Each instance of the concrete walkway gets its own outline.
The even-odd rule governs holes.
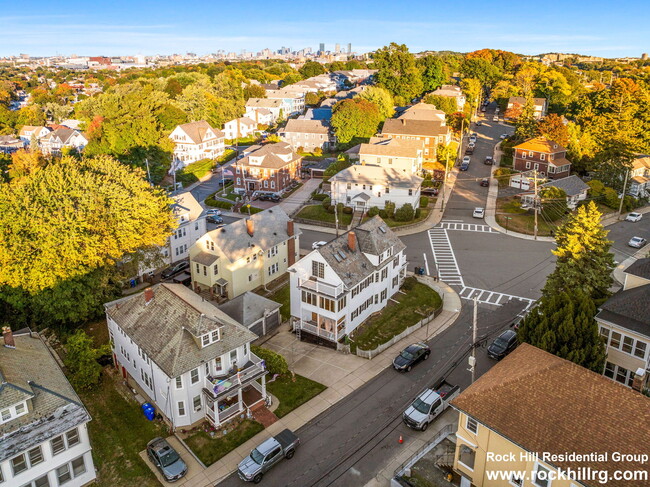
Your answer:
[[[283,354],[294,372],[322,383],[328,387],[325,391],[293,411],[215,463],[198,473],[178,483],[179,487],[213,486],[237,470],[238,464],[255,446],[286,428],[296,430],[376,376],[386,368],[390,366],[395,355],[409,344],[417,341],[428,340],[436,336],[454,323],[460,313],[461,299],[455,291],[444,283],[434,281],[432,277],[418,276],[419,279],[438,291],[444,298],[443,312],[428,325],[421,328],[383,352],[375,358],[371,360],[298,341],[285,324],[281,326],[281,330],[264,344],[265,347]]]
[[[313,191],[317,189],[322,180],[322,179],[313,178],[308,180],[298,189],[278,204],[287,214],[291,216],[299,210],[310,198]]]

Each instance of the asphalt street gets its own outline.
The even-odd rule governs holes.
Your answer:
[[[615,256],[615,260],[620,263],[629,257],[635,254],[638,250],[627,245],[630,239],[635,236],[644,238],[650,242],[650,214],[646,214],[639,222],[635,222],[621,221],[607,227],[609,240],[613,241],[612,250]],[[646,245],[645,250],[650,253],[650,246]],[[623,219],[626,214],[622,214]]]
[[[291,461],[284,460],[266,474],[263,480],[264,485],[288,487],[319,486],[351,486],[363,485],[375,476],[402,446],[397,441],[401,434],[406,444],[416,438],[420,432],[409,429],[401,420],[401,414],[420,392],[443,378],[465,389],[471,382],[471,374],[468,370],[467,359],[471,349],[472,306],[464,306],[459,319],[430,343],[432,354],[428,361],[422,362],[409,373],[399,373],[391,368],[386,369],[373,379],[305,425],[296,432],[302,443]],[[488,344],[499,331],[512,325],[511,317],[521,312],[521,304],[513,302],[492,312],[482,309],[477,320],[479,341]],[[477,378],[496,363],[487,357],[485,347],[477,347]],[[234,473],[218,485],[223,486],[245,485]]]

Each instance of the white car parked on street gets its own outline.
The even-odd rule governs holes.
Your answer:
[[[484,218],[485,209],[481,207],[476,207],[473,212],[472,216],[475,218]]]
[[[625,219],[627,221],[633,222],[637,222],[641,220],[642,216],[642,214],[641,213],[633,212],[627,215]]]

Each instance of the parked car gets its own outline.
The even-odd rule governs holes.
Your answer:
[[[405,411],[402,416],[404,423],[409,427],[416,430],[425,431],[430,423],[434,421],[449,405],[450,402],[459,394],[460,390],[459,386],[453,386],[443,380],[433,388],[424,390]]]
[[[494,164],[494,160],[492,156],[486,156],[485,161],[484,159],[484,164],[488,165],[492,165]]]
[[[220,224],[223,223],[223,219],[221,216],[213,215],[209,215],[206,217],[206,221],[210,223]]]
[[[505,139],[508,137],[508,134],[501,134],[500,137],[500,139],[504,140]]]
[[[407,346],[393,361],[393,366],[396,370],[409,372],[413,366],[423,360],[427,360],[431,352],[430,348],[427,344],[420,342]]]
[[[215,215],[220,216],[222,213],[222,211],[218,209],[208,209],[206,212],[206,216],[211,215]]]
[[[480,186],[485,187],[489,187],[489,178],[483,178],[480,182]]]
[[[484,215],[485,209],[481,207],[476,207],[473,212],[472,216],[475,218],[484,218]]]
[[[518,344],[516,331],[509,329],[499,335],[487,349],[488,356],[493,359],[500,360],[510,353],[511,351],[515,349]]]
[[[275,465],[283,458],[290,459],[294,456],[296,447],[301,443],[299,439],[290,429],[285,429],[275,436],[265,441],[251,451],[250,455],[245,458],[239,463],[238,470],[238,476],[244,481],[257,483],[261,482],[263,475]]]
[[[475,147],[476,146],[472,143],[470,143],[467,147],[465,151],[465,154],[473,154]]]
[[[259,200],[264,201],[268,201],[277,202],[281,201],[281,197],[275,193],[264,193],[259,195]]]
[[[169,267],[162,271],[161,276],[162,279],[167,279],[176,275],[177,274],[190,267],[189,261],[183,261]]]
[[[482,122],[481,121],[477,121],[476,124],[476,126],[482,126]]]
[[[627,215],[625,219],[627,221],[633,222],[637,222],[641,220],[642,216],[642,214],[641,213],[633,212]]]
[[[498,122],[499,120],[499,119],[498,115],[494,115],[493,117],[493,121]]]
[[[178,453],[164,438],[159,437],[150,441],[147,445],[147,455],[152,462],[160,471],[165,480],[169,482],[177,481],[186,475],[188,469],[186,464],[182,459]]]
[[[312,244],[312,250],[315,250],[327,244],[327,242],[325,241],[317,241]]]
[[[462,160],[462,163],[465,164],[465,163],[468,164],[470,163],[471,159],[469,156],[464,156]]]
[[[643,247],[647,244],[647,240],[644,238],[635,236],[628,242],[628,246],[639,249]]]
[[[438,188],[434,188],[428,187],[430,188],[421,188],[421,194],[423,195],[434,196],[438,196],[440,191]]]

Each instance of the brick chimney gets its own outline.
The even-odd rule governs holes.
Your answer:
[[[254,222],[250,219],[246,219],[246,224],[247,232],[252,238],[254,235]]]
[[[351,232],[348,232],[348,246],[350,251],[354,252],[356,249],[356,235],[353,231],[349,231]]]
[[[145,304],[149,304],[149,303],[154,297],[154,293],[153,289],[149,287],[144,290],[144,292]]]
[[[294,236],[294,221],[292,220],[288,220],[287,223],[287,233],[290,237]]]
[[[646,378],[646,373],[644,369],[643,368],[639,368],[636,372],[633,379],[632,389],[641,392]]]
[[[8,348],[15,349],[16,347],[11,328],[7,326],[2,327],[2,332],[4,340],[4,346]]]

